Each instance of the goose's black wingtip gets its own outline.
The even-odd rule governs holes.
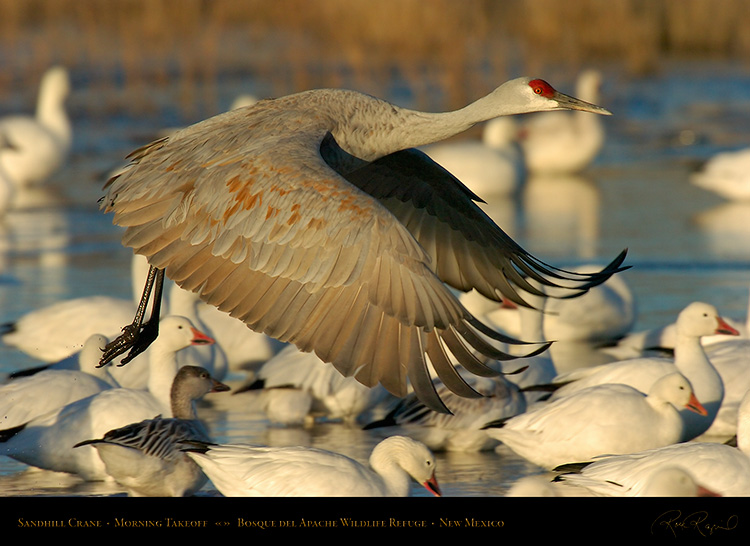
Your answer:
[[[493,428],[501,428],[505,425],[509,418],[502,418],[500,419],[494,420],[489,422],[485,424],[481,427],[481,430],[485,430]]]
[[[27,423],[6,429],[0,431],[0,443],[4,443],[8,441],[26,428]]]
[[[553,472],[572,474],[575,473],[579,473],[585,468],[590,465],[592,461],[581,461],[583,462],[566,463],[558,466],[553,469]]]

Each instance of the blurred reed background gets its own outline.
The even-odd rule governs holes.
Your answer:
[[[695,58],[750,59],[750,1],[739,0],[449,0],[0,0],[0,102],[6,107],[28,107],[35,99],[27,90],[35,90],[41,72],[53,63],[62,63],[72,70],[77,94],[71,110],[94,117],[120,111],[136,115],[161,113],[168,107],[175,118],[200,119],[228,106],[218,89],[232,89],[231,82],[236,79],[239,92],[252,92],[260,96],[276,96],[312,87],[346,86],[390,98],[397,94],[408,99],[413,107],[439,109],[457,107],[483,94],[508,78],[523,74],[540,75],[567,86],[582,65],[612,66],[632,76],[655,71],[665,59]],[[249,78],[257,85],[255,89],[239,89]]]

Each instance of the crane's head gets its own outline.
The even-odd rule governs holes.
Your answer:
[[[529,79],[526,84],[535,98],[532,100],[532,104],[539,104],[540,110],[557,110],[562,109],[577,110],[606,115],[611,115],[611,112],[601,107],[562,93],[553,88],[549,83],[541,79]]]
[[[491,94],[477,102],[484,107],[485,99],[492,104],[487,106],[491,116],[497,116],[558,110],[576,110],[605,115],[612,115],[609,111],[601,107],[559,92],[544,80],[523,77],[511,80],[501,85]]]

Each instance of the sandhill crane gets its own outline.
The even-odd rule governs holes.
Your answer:
[[[152,269],[136,319],[104,353],[102,363],[127,351],[137,355],[158,333],[157,321],[143,321],[151,290],[158,292],[164,274],[184,288],[196,292],[206,302],[244,321],[251,328],[315,353],[346,376],[353,376],[368,387],[379,382],[398,397],[407,394],[407,379],[423,400],[438,411],[448,411],[433,389],[427,359],[448,388],[464,396],[479,396],[457,375],[450,355],[477,376],[497,374],[482,360],[514,358],[492,347],[490,339],[523,343],[498,334],[471,315],[448,288],[475,289],[494,300],[505,298],[525,304],[512,285],[537,292],[525,279],[526,275],[548,285],[560,278],[578,280],[570,295],[582,293],[621,270],[626,250],[598,273],[576,274],[552,267],[532,256],[506,235],[475,203],[481,199],[439,165],[414,148],[444,139],[494,117],[534,111],[574,109],[609,115],[606,110],[558,92],[544,80],[519,77],[461,109],[444,113],[426,113],[405,109],[359,92],[329,89],[307,91],[220,114],[139,149],[130,155],[131,164],[108,182],[101,206],[125,232],[122,243],[147,257]],[[150,316],[159,315],[157,296]]]

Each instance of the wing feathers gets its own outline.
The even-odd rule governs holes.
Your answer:
[[[584,293],[590,288],[605,281],[613,274],[627,268],[621,267],[625,252],[598,273],[579,274],[550,266],[528,254],[500,229],[475,203],[480,200],[458,180],[420,151],[410,149],[394,153],[367,164],[361,164],[352,171],[342,173],[348,181],[377,199],[403,223],[432,257],[436,273],[441,280],[460,290],[475,289],[490,299],[508,298],[518,304],[530,307],[516,291],[516,287],[538,295],[544,295],[526,281],[525,276],[547,286],[569,288],[571,298]],[[328,148],[336,146],[335,142],[327,141]],[[331,153],[329,157],[334,158],[339,154]],[[554,281],[566,281],[561,284]]]
[[[346,154],[330,137],[331,121],[322,110],[312,117],[295,108],[275,110],[283,102],[265,101],[256,108],[208,120],[133,152],[134,165],[108,182],[103,208],[114,213],[114,222],[127,228],[122,240],[183,287],[198,292],[203,300],[244,321],[249,327],[313,352],[343,373],[371,386],[379,382],[396,395],[406,395],[407,381],[438,411],[447,411],[434,390],[426,358],[448,387],[465,396],[477,396],[454,369],[454,360],[479,376],[496,374],[484,359],[507,356],[481,337],[510,341],[470,316],[444,283],[466,290],[473,287],[492,299],[507,298],[524,305],[515,287],[534,292],[526,277],[548,284],[554,279],[577,282],[574,291],[584,291],[620,269],[621,259],[599,274],[574,276],[536,260],[521,249],[476,206],[477,196],[424,155],[412,150],[397,152],[369,164]],[[331,168],[320,155],[342,162]]]

